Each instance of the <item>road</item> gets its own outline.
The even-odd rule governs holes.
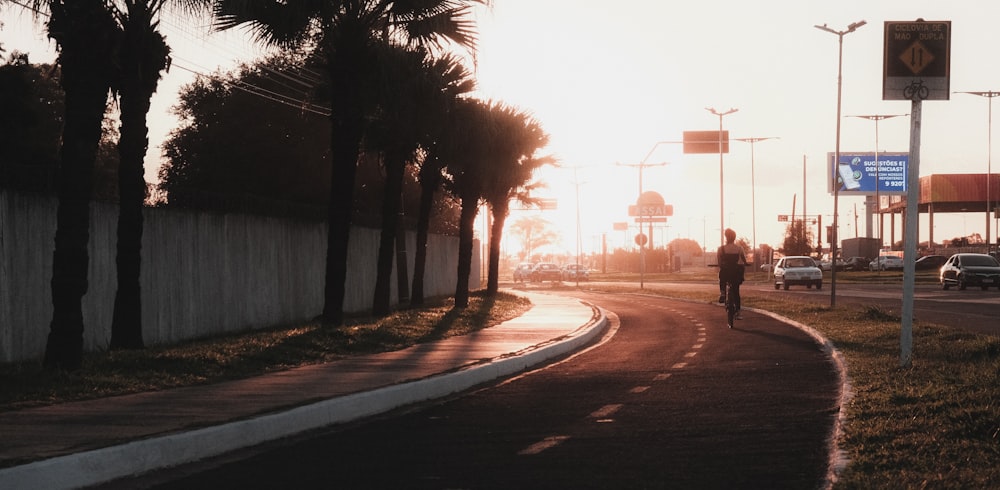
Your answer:
[[[112,484],[105,488],[494,488],[818,488],[825,479],[829,461],[828,437],[838,414],[838,377],[832,362],[808,335],[769,317],[751,312],[731,330],[725,326],[723,310],[716,305],[647,296],[577,292],[581,297],[611,311],[611,329],[599,343],[558,363],[451,399],[261,447],[209,461]]]

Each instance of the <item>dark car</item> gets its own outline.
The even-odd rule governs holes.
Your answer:
[[[947,257],[940,255],[928,255],[918,258],[915,262],[915,270],[934,270],[938,269],[947,261]]]
[[[1000,287],[1000,262],[988,255],[975,253],[959,253],[950,257],[940,269],[939,279],[944,290],[948,290],[950,286],[957,285],[960,290],[964,290],[969,286],[980,286],[984,291],[991,286]]]
[[[845,262],[844,266],[844,270],[851,271],[864,271],[869,269],[869,265],[871,260],[866,257],[855,256],[853,257],[849,257]]]
[[[532,271],[530,277],[532,282],[539,282],[548,280],[551,281],[561,281],[562,277],[562,272],[559,266],[554,263],[543,262],[536,265]]]

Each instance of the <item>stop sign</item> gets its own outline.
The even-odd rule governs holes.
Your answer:
[[[640,246],[644,246],[647,243],[648,239],[646,235],[642,233],[640,233],[636,235],[634,239],[636,244]]]

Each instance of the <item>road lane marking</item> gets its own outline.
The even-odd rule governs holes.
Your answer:
[[[569,439],[571,436],[549,436],[543,440],[528,447],[518,452],[518,455],[533,455],[541,453],[543,451],[556,446]]]
[[[588,415],[592,418],[600,419],[609,417],[618,411],[624,404],[610,404],[604,406]]]
[[[672,369],[682,369],[686,367],[688,363],[684,362],[680,362],[675,364],[672,367]]]
[[[635,387],[630,390],[629,391],[634,394],[641,393],[649,389],[651,387],[647,386],[638,386],[640,387]]]
[[[671,376],[671,374],[669,373],[662,373],[664,374],[659,374],[654,377],[654,381],[661,381],[665,380]]]
[[[688,352],[690,353],[686,353],[684,357],[687,358],[692,358],[696,356],[697,354],[697,352]]]

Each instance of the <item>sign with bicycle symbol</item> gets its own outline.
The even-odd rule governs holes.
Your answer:
[[[884,35],[884,59],[883,100],[950,100],[950,57],[951,21],[924,21],[919,19],[911,22],[886,21]]]

